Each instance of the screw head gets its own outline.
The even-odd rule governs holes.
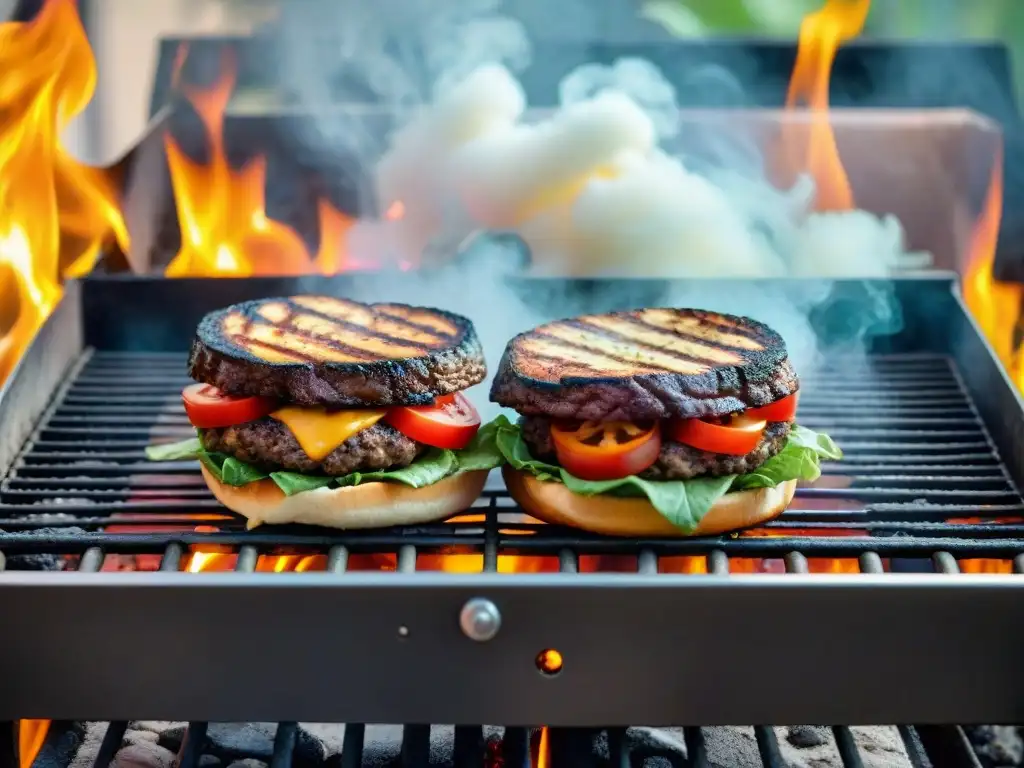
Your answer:
[[[466,602],[460,613],[459,620],[460,626],[463,632],[469,639],[479,642],[486,642],[495,637],[501,627],[501,615],[496,605],[491,601],[485,598],[473,598]]]

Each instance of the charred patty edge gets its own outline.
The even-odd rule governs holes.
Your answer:
[[[275,299],[264,299],[229,306],[206,315],[200,323],[190,351],[188,366],[189,375],[197,381],[212,385],[232,395],[272,397],[288,403],[303,406],[358,407],[410,405],[430,405],[437,397],[466,389],[485,380],[487,372],[482,345],[470,320],[459,315],[428,307],[414,307],[436,313],[452,322],[461,331],[449,348],[425,351],[423,356],[356,363],[312,362],[304,363],[270,363],[226,340],[221,332],[219,323],[228,312],[243,311]]]
[[[784,340],[774,329],[754,319],[727,314],[675,308],[668,311],[689,313],[695,316],[713,315],[727,319],[749,331],[764,348],[758,351],[740,351],[749,359],[741,365],[716,365],[699,375],[668,372],[586,378],[566,377],[558,382],[540,380],[522,373],[517,365],[520,343],[545,326],[519,334],[506,345],[490,389],[490,400],[524,414],[590,420],[657,420],[669,418],[704,418],[721,416],[748,408],[764,406],[796,392],[799,387],[798,378],[790,362]],[[629,317],[632,312],[606,312],[607,317]]]
[[[779,453],[784,447],[792,426],[790,422],[769,422],[761,441],[754,450],[742,456],[722,454],[705,451],[680,443],[663,439],[661,451],[656,462],[638,476],[647,479],[664,481],[746,474],[752,472]],[[523,416],[519,421],[522,437],[534,459],[558,465],[550,432],[550,419],[542,416]]]
[[[417,442],[387,424],[379,422],[349,437],[322,460],[314,460],[305,453],[287,425],[268,416],[246,423],[227,427],[202,429],[199,437],[205,450],[228,455],[266,472],[287,471],[305,474],[338,477],[361,471],[365,472],[401,468],[409,465],[429,447]]]

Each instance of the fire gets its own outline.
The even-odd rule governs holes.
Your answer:
[[[1003,202],[1003,152],[1001,146],[994,159],[989,186],[982,209],[973,231],[962,288],[964,299],[973,316],[1018,389],[1024,392],[1024,362],[1022,358],[1018,327],[1021,322],[1021,313],[1024,308],[1024,285],[1001,282],[995,279],[993,274]]]
[[[232,53],[226,52],[222,58],[220,75],[212,85],[201,87],[179,83],[179,73],[187,55],[184,45],[177,56],[175,80],[178,88],[197,113],[203,125],[209,158],[204,164],[190,159],[169,131],[164,140],[181,235],[181,249],[164,270],[167,277],[202,276],[296,275],[315,272],[331,274],[350,268],[344,252],[345,234],[354,221],[322,199],[318,205],[320,246],[315,256],[310,254],[304,242],[292,228],[267,216],[265,202],[266,158],[258,155],[239,170],[232,168],[227,157],[224,135],[225,115],[236,81],[236,62]]]
[[[20,764],[20,768],[30,768],[44,743],[50,726],[50,720],[23,720],[19,721],[18,745]]]
[[[128,240],[113,182],[100,170],[78,163],[61,144],[61,136],[72,120],[84,110],[94,92],[97,74],[95,62],[73,0],[47,0],[33,21],[0,23],[0,65],[5,73],[0,92],[0,293],[4,297],[0,314],[0,383],[5,379],[61,296],[63,278],[83,275],[92,269],[104,244],[115,238],[124,249]]]
[[[805,107],[809,110],[810,126],[787,124],[782,139],[782,156],[786,163],[786,171],[792,175],[807,173],[814,179],[817,191],[815,205],[818,210],[849,210],[854,208],[854,198],[850,183],[840,158],[829,116],[829,84],[832,65],[839,45],[861,34],[870,6],[870,0],[827,0],[821,9],[806,16],[801,23],[797,55],[786,98],[786,109]]]

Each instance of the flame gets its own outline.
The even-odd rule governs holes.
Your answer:
[[[102,245],[114,238],[126,249],[128,238],[112,180],[103,171],[80,164],[64,148],[59,138],[70,123],[87,105],[96,87],[96,65],[73,0],[47,0],[32,21],[0,23],[0,67],[5,73],[0,92],[0,294],[0,382],[6,379],[34,335],[60,298],[63,278],[84,275],[96,264]]]
[[[531,754],[531,763],[534,768],[551,768],[550,748],[549,739],[549,730],[547,726],[543,726],[539,732],[536,748],[536,759],[534,760]]]
[[[318,204],[320,247],[315,255],[310,254],[304,242],[291,227],[267,217],[265,195],[267,160],[258,155],[239,170],[232,168],[227,158],[224,135],[225,115],[237,78],[237,63],[230,49],[223,54],[220,75],[212,85],[201,87],[181,83],[180,72],[187,55],[187,47],[181,46],[176,57],[173,81],[201,119],[210,159],[204,164],[189,158],[169,131],[164,140],[181,235],[181,248],[165,269],[167,277],[207,276],[295,275],[316,272],[332,274],[349,268],[344,251],[344,238],[354,221],[322,199]]]
[[[972,233],[968,258],[962,285],[963,297],[977,323],[1018,389],[1024,391],[1024,361],[1021,354],[1020,331],[1021,313],[1024,308],[1024,286],[1017,283],[1007,283],[996,280],[993,274],[1003,202],[1003,151],[1001,146],[995,156],[989,185],[983,207]]]
[[[821,9],[806,16],[801,23],[796,61],[787,92],[786,109],[805,107],[809,111],[810,125],[787,124],[784,129],[780,156],[785,159],[787,175],[809,174],[814,180],[816,188],[815,206],[819,210],[849,210],[854,208],[854,195],[841,160],[829,117],[829,84],[832,65],[839,45],[861,34],[870,6],[870,0],[827,0]]]
[[[31,768],[45,741],[50,726],[51,720],[23,720],[19,721],[18,745],[20,760],[20,768]]]

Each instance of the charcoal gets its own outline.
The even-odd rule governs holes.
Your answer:
[[[273,753],[273,747],[277,726],[271,723],[210,723],[204,752],[211,754],[226,762],[249,759],[269,761]],[[308,732],[300,729],[297,736],[293,758],[293,764],[299,768],[306,766],[313,768],[322,764],[327,756],[326,746],[321,740]],[[188,726],[179,726],[160,732],[159,745],[175,752],[179,751]]]
[[[112,768],[174,768],[177,758],[176,753],[152,742],[139,741],[140,742],[123,747],[117,752],[112,762]]]
[[[86,724],[81,722],[63,721],[55,721],[50,724],[50,728],[45,741],[36,757],[33,768],[66,768],[86,738]]]
[[[30,553],[26,554],[6,554],[5,566],[6,570],[17,571],[58,571],[63,569],[67,559],[65,555],[42,553]],[[87,535],[87,530],[74,526],[68,527],[47,527],[34,529],[26,531],[6,531],[0,528],[0,535],[5,535],[11,537],[23,537],[44,538],[48,536],[55,537],[63,537],[71,535]]]
[[[155,743],[158,741],[158,734],[151,731],[127,729],[122,739],[122,746],[127,746],[137,744],[142,742]]]
[[[1021,735],[1020,728],[1015,726],[1000,726],[986,725],[966,729],[969,738],[973,745],[981,763],[987,768],[1013,768],[1024,765],[1024,740]]]
[[[787,741],[796,748],[808,748],[821,746],[827,743],[830,739],[829,733],[827,728],[818,726],[793,726],[788,729],[786,736]]]

